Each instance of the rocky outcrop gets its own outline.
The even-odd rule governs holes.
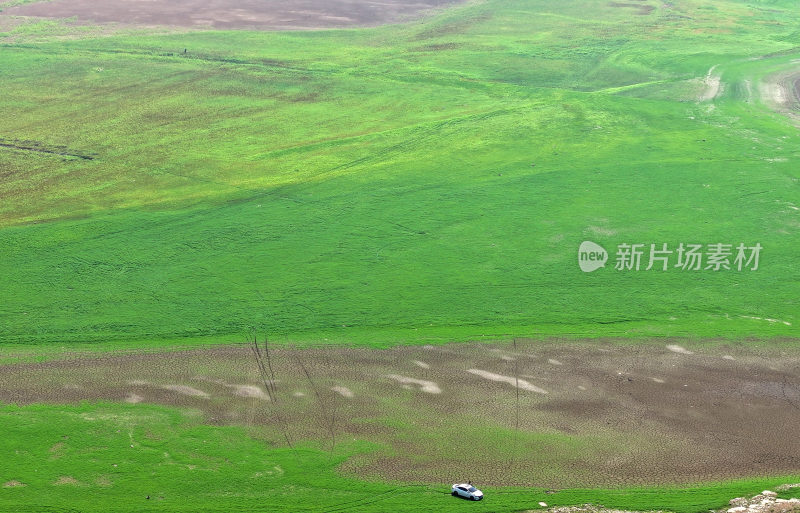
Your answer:
[[[731,508],[727,509],[727,513],[800,513],[800,499],[795,498],[787,499],[777,498],[777,492],[766,490],[761,493],[750,498],[735,498],[730,501]],[[794,485],[785,485],[777,489],[780,491],[789,491]]]

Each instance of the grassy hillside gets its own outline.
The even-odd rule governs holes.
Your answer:
[[[53,22],[22,24],[0,35],[0,263],[0,343],[29,344],[116,341],[237,340],[250,324],[291,338],[375,342],[533,335],[796,336],[800,285],[795,249],[800,241],[799,138],[791,120],[766,103],[769,75],[791,71],[800,55],[800,34],[793,2],[647,1],[621,8],[604,1],[541,1],[485,0],[444,12],[434,19],[378,29],[290,33],[202,32],[165,35],[122,34],[106,37]],[[764,248],[758,271],[614,271],[613,250],[622,243],[761,244]],[[581,241],[594,240],[612,253],[608,268],[584,275],[576,264]]]

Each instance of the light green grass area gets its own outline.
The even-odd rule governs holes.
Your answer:
[[[378,483],[343,477],[336,469],[342,461],[375,449],[361,442],[343,443],[332,453],[308,445],[292,449],[268,447],[242,428],[204,426],[193,412],[143,405],[83,404],[69,407],[34,405],[26,407],[5,406],[0,408],[1,450],[0,470],[0,511],[19,513],[38,511],[125,512],[253,511],[296,512],[301,511],[396,512],[443,511],[511,512],[537,508],[540,500],[552,505],[593,503],[621,509],[642,510],[658,507],[681,513],[689,513],[724,507],[729,499],[737,495],[754,494],[782,483],[798,481],[799,475],[700,485],[688,488],[578,489],[547,493],[543,489],[483,488],[488,497],[480,503],[467,503],[449,496],[450,483],[428,484]]]
[[[43,30],[19,41],[9,36],[0,53],[0,143],[17,147],[0,147],[0,262],[0,343],[37,344],[130,341],[231,341],[253,325],[277,336],[363,343],[394,341],[464,340],[495,336],[796,336],[798,323],[799,135],[788,118],[769,109],[759,97],[760,84],[771,72],[791,70],[800,54],[796,12],[786,2],[642,2],[656,8],[646,15],[598,1],[486,1],[448,10],[434,19],[373,29],[291,33],[203,32],[184,34],[61,38]],[[759,243],[764,247],[758,271],[614,271],[614,251],[620,243],[666,244]],[[577,249],[583,239],[603,244],[612,254],[607,268],[586,275],[577,268]],[[703,79],[712,67],[721,77],[721,96],[701,103]]]

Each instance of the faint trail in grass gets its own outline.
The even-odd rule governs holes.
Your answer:
[[[717,67],[716,64],[709,69],[702,82],[705,87],[704,91],[698,96],[698,101],[702,102],[715,99],[721,94],[721,79],[720,75],[713,73]]]
[[[399,494],[406,494],[418,489],[423,489],[428,488],[430,491],[430,487],[425,485],[409,485],[401,487],[395,488],[384,492],[360,499],[356,499],[350,502],[346,502],[332,507],[323,509],[325,513],[341,513],[359,507],[368,506],[391,498]],[[318,508],[309,508],[308,510],[318,511]]]
[[[49,148],[41,146],[36,143],[18,141],[10,142],[9,140],[0,138],[0,147],[23,151],[27,151],[60,156],[73,157],[85,160],[95,160],[94,156],[78,153],[71,152],[64,148]]]

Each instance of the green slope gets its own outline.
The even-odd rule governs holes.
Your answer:
[[[371,343],[525,335],[795,336],[798,320],[799,137],[791,121],[762,102],[759,87],[771,73],[791,71],[800,55],[797,15],[791,2],[640,2],[655,9],[614,7],[607,2],[486,1],[446,11],[435,19],[377,29],[291,33],[209,32],[62,39],[53,26],[24,25],[7,33],[0,49],[0,224],[0,343],[42,344],[113,341],[237,340],[248,325],[295,339],[330,339]],[[614,271],[613,265],[589,275],[577,269],[577,250],[582,240],[593,240],[612,252],[621,243],[761,244],[764,248],[758,271]],[[712,67],[722,82],[721,95],[701,102],[703,79]]]

